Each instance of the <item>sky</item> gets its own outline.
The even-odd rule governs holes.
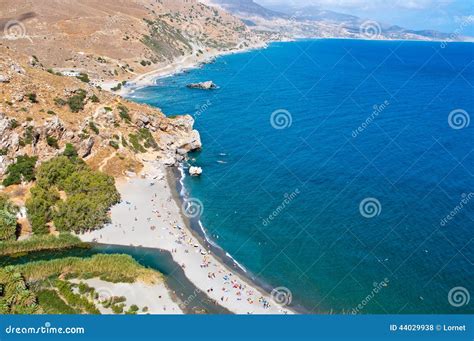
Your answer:
[[[316,6],[322,9],[355,15],[360,17],[374,20],[389,24],[394,24],[411,29],[433,29],[444,32],[451,33],[461,29],[463,34],[474,36],[474,21],[471,20],[469,25],[466,24],[466,18],[471,15],[474,16],[474,0],[253,0],[264,6],[275,8],[279,5],[292,5],[296,7],[312,6]]]

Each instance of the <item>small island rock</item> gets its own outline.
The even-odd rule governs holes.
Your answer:
[[[202,173],[202,169],[201,167],[191,166],[189,169],[189,174],[192,176],[200,176]]]
[[[201,89],[206,90],[217,89],[217,85],[214,82],[210,81],[204,81],[206,82],[195,83],[191,83],[187,85],[188,88]]]

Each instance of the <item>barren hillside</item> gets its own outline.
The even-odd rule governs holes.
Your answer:
[[[165,65],[177,57],[192,54],[200,54],[214,50],[229,50],[249,43],[257,39],[240,20],[218,9],[209,7],[194,0],[2,0],[0,8],[0,31],[3,36],[0,43],[25,54],[37,56],[43,66],[60,72],[72,70],[87,73],[91,80],[129,79],[135,76]]]

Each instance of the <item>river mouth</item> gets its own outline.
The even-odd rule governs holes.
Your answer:
[[[164,250],[144,247],[111,245],[91,243],[82,246],[67,249],[42,251],[18,254],[11,256],[0,256],[0,267],[4,267],[10,265],[24,264],[30,262],[47,260],[70,257],[86,258],[98,254],[126,254],[132,257],[141,265],[158,271],[163,274],[165,282],[172,296],[178,303],[185,314],[231,314],[231,312],[216,303],[200,290],[185,276],[184,272],[178,264],[174,262],[170,253]]]

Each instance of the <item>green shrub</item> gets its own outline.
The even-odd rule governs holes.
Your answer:
[[[98,128],[93,121],[90,121],[89,124],[89,128],[97,135],[99,134],[99,130]]]
[[[132,121],[131,120],[131,117],[129,116],[129,112],[128,108],[121,104],[117,106],[117,108],[119,112],[119,116],[124,120],[128,122]]]
[[[94,94],[90,97],[90,98],[93,103],[99,103],[100,101],[98,97]]]
[[[52,115],[56,115],[56,113],[54,111],[50,110],[49,111],[48,109],[47,114]]]
[[[68,305],[72,307],[77,310],[83,311],[89,314],[100,314],[99,310],[95,306],[92,302],[78,294],[73,293],[71,284],[65,281],[60,280],[56,280],[55,285],[59,292],[61,296],[67,301]]]
[[[20,272],[14,267],[8,266],[0,268],[0,314],[33,314],[41,312],[38,306],[36,295],[31,291],[30,291],[24,278]]]
[[[36,234],[47,234],[49,230],[46,224],[51,221],[54,215],[54,206],[59,199],[60,199],[59,194],[55,189],[46,190],[40,187],[36,186],[30,190],[31,196],[26,202],[27,214],[32,227],[33,232]]]
[[[109,145],[113,148],[118,150],[119,149],[119,145],[117,141],[111,140],[109,141]]]
[[[31,93],[27,94],[27,96],[30,102],[33,103],[38,103],[37,97],[36,93]]]
[[[159,147],[158,146],[153,136],[150,131],[146,128],[141,128],[139,131],[139,136],[140,140],[144,141],[144,147],[147,148],[152,148],[156,149]]]
[[[54,149],[59,149],[58,141],[55,137],[51,136],[47,136],[46,138],[47,144],[51,147],[56,148]]]
[[[17,222],[16,213],[18,212],[18,208],[10,202],[6,196],[0,193],[0,241],[14,240],[16,236]]]
[[[43,289],[37,292],[38,302],[39,305],[42,309],[45,314],[77,314],[81,312],[71,307],[67,304],[59,297],[58,293],[54,290]]]
[[[79,155],[78,154],[75,148],[71,143],[67,143],[65,149],[63,153],[63,155],[69,158],[75,158]]]
[[[8,166],[6,173],[7,173],[7,177],[4,179],[3,184],[6,188],[7,187],[14,184],[21,184],[22,180],[27,182],[31,181],[35,179],[35,165],[37,161],[37,157],[30,157],[26,155],[18,156],[15,163]]]
[[[65,100],[61,98],[56,98],[55,97],[54,102],[56,105],[62,107],[60,106],[65,106],[68,102]]]
[[[113,91],[117,91],[121,89],[122,88],[122,84],[120,83],[118,83],[118,84],[110,89]]]
[[[134,151],[137,153],[145,153],[146,151],[146,150],[140,143],[138,136],[134,134],[129,134],[129,141],[132,147],[133,151]]]
[[[34,127],[32,126],[27,126],[24,132],[23,139],[24,144],[32,144],[34,139],[34,135],[33,130],[34,132]]]
[[[18,127],[19,125],[19,123],[14,119],[12,119],[9,123],[9,129],[13,130],[14,129]]]
[[[40,233],[47,232],[46,224],[53,221],[56,228],[61,231],[83,232],[88,230],[100,228],[105,223],[109,221],[108,211],[111,206],[120,201],[120,196],[115,187],[115,179],[105,174],[91,170],[82,160],[76,157],[58,156],[40,166],[37,172],[37,185],[31,189],[31,196],[27,203],[28,215],[35,232]],[[66,199],[60,201],[57,190],[66,192]]]
[[[83,82],[87,83],[91,82],[90,81],[88,74],[84,73],[80,73],[79,76],[75,77],[77,78]]]
[[[86,95],[87,97],[87,92],[82,89],[78,89],[80,90],[76,90],[75,94],[68,99],[67,103],[69,106],[71,111],[75,113],[76,113],[84,109],[85,101]]]

